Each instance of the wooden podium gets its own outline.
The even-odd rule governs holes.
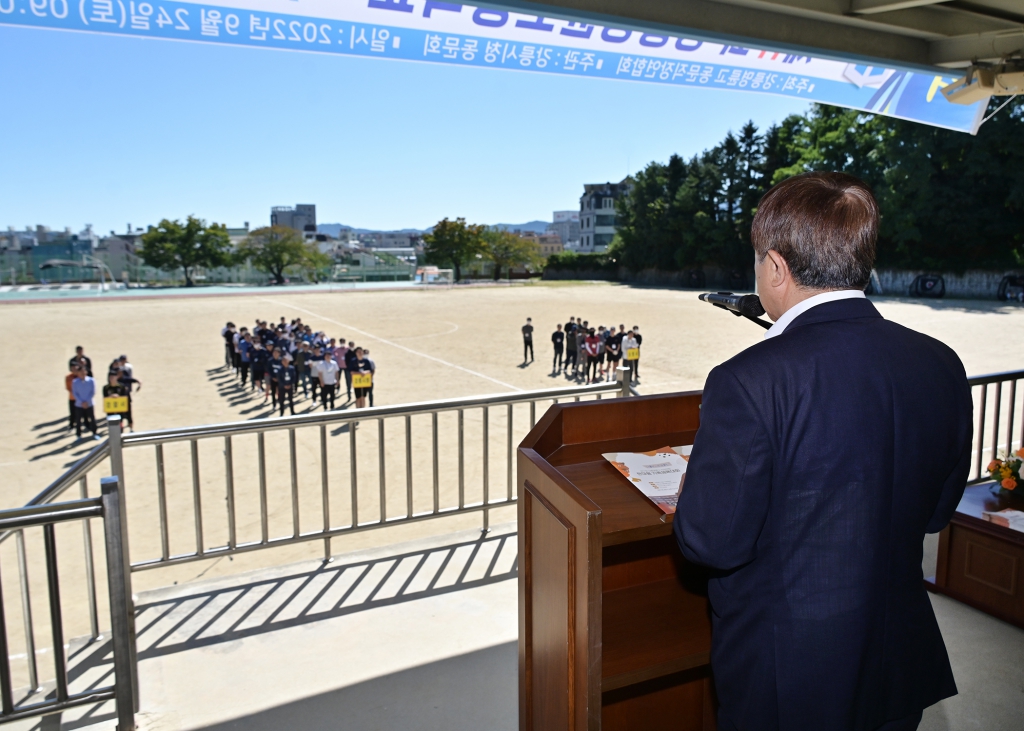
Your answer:
[[[710,625],[706,574],[683,559],[672,535],[672,521],[601,457],[603,452],[649,450],[692,443],[699,424],[700,392],[556,405],[549,410],[521,444],[518,453],[519,504],[519,722],[521,731],[612,731],[713,730],[715,705],[709,665]]]

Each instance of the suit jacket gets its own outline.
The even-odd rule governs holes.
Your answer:
[[[931,338],[883,319],[868,299],[848,299],[818,305],[797,317],[780,335],[749,348],[711,371],[704,392],[701,421],[674,522],[675,536],[686,559],[711,567],[712,669],[720,702],[719,731],[866,731],[907,716],[957,692],[946,650],[922,582],[923,535],[943,529],[961,500],[969,469],[972,437],[972,400],[963,365],[951,349]]]

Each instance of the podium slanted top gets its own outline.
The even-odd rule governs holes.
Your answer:
[[[531,460],[555,471],[564,482],[601,512],[602,544],[608,546],[671,534],[673,516],[665,514],[635,488],[601,455],[606,452],[647,451],[669,445],[691,445],[699,425],[701,391],[553,405],[520,444],[519,450]]]

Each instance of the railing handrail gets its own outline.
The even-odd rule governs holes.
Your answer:
[[[132,433],[122,436],[122,443],[125,447],[146,444],[158,444],[217,436],[255,433],[294,428],[302,426],[342,423],[367,419],[430,413],[487,405],[502,405],[528,402],[546,398],[557,398],[619,391],[622,387],[619,383],[612,381],[596,384],[497,394],[488,394],[464,398],[445,399],[348,411],[334,411],[277,418],[271,418]],[[26,503],[24,507],[47,504],[57,498],[110,454],[109,440],[104,440],[76,462],[48,486]],[[0,534],[0,544],[9,537],[9,531]]]
[[[98,498],[87,498],[72,501],[12,509],[0,510],[0,530],[10,531],[70,520],[92,517],[102,516],[102,500]]]
[[[437,412],[473,406],[515,404],[547,397],[551,398],[609,392],[619,389],[620,385],[615,382],[605,382],[597,385],[574,386],[514,393],[490,394],[466,398],[447,399],[392,406],[377,407],[346,412],[327,412],[271,419],[265,419],[134,433],[122,436],[123,445],[155,444],[231,434],[241,434],[292,428],[299,426],[349,422],[354,420]],[[26,503],[25,507],[50,503],[110,454],[109,442],[104,440],[39,493]],[[1015,379],[1024,379],[1024,370],[1016,370],[970,377],[968,381],[971,387]],[[4,532],[0,537],[2,543],[9,535]]]
[[[25,509],[52,504],[52,501],[61,495],[73,484],[78,481],[108,456],[110,451],[109,440],[105,440],[76,462],[66,471],[43,490],[27,502],[21,509]],[[12,533],[6,526],[0,524],[0,543],[6,541]]]
[[[984,385],[1004,381],[1024,379],[1024,370],[1001,372],[971,377],[967,379],[970,386]]]
[[[203,438],[293,429],[298,427],[345,423],[372,419],[435,413],[484,406],[498,406],[565,397],[621,392],[622,388],[619,382],[611,381],[598,384],[526,391],[514,393],[488,394],[470,397],[454,398],[345,411],[329,411],[292,416],[157,430],[127,434],[121,438],[125,447],[147,444],[152,445]]]
[[[109,441],[105,439],[87,454],[76,462],[66,471],[43,490],[27,502],[24,507],[46,504],[56,498],[109,455]]]

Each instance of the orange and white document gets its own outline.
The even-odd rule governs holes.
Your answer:
[[[983,512],[983,518],[987,521],[1017,531],[1024,532],[1024,512],[1012,509],[1006,509],[996,512]]]
[[[601,455],[607,460],[635,487],[657,505],[659,509],[668,514],[675,513],[679,490],[685,475],[692,445],[676,447],[668,447],[648,452],[635,453],[631,452],[607,453]]]

